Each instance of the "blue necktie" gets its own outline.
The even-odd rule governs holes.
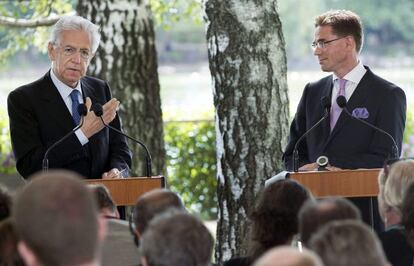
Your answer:
[[[79,98],[80,93],[78,90],[74,89],[73,90],[70,94],[70,95],[72,102],[72,116],[74,121],[76,125],[78,125],[80,121],[80,117],[81,118],[78,112]]]

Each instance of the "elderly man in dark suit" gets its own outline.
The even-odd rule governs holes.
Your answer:
[[[341,95],[347,99],[347,108],[351,114],[387,132],[394,138],[400,151],[401,147],[406,115],[406,98],[402,89],[395,85],[377,76],[359,60],[359,53],[362,47],[363,37],[362,24],[359,17],[354,12],[343,10],[327,12],[315,18],[315,39],[312,45],[322,70],[333,74],[320,80],[306,85],[295,116],[290,128],[290,138],[283,157],[287,170],[293,170],[292,160],[294,147],[299,138],[319,120],[324,115],[325,109],[321,104],[321,100],[324,96],[331,100],[332,105],[330,111],[329,118],[316,128],[298,145],[299,163],[299,170],[317,170],[317,158],[323,155],[328,156],[330,164],[327,169],[333,170],[338,169],[374,168],[381,167],[385,159],[394,156],[393,149],[393,143],[389,137],[352,118],[340,109],[336,101],[337,97]]]
[[[120,130],[121,123],[116,111],[120,102],[112,97],[109,86],[106,82],[95,78],[85,76],[87,68],[99,45],[100,39],[98,27],[89,21],[79,16],[67,16],[60,19],[54,27],[48,47],[48,55],[52,62],[52,68],[41,78],[34,82],[23,86],[11,92],[8,98],[8,108],[13,149],[17,162],[17,169],[24,178],[42,169],[42,160],[46,151],[50,146],[76,127],[79,123],[80,117],[77,111],[77,106],[84,102],[89,111],[93,102],[103,104],[103,121]],[[75,171],[88,178],[115,178],[127,175],[131,164],[131,155],[124,137],[106,128],[99,117],[92,112],[88,111],[84,118],[84,123],[74,134],[52,150],[49,156],[49,168],[62,168]]]

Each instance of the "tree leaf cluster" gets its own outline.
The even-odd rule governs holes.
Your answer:
[[[216,176],[216,160],[215,137],[214,121],[202,121],[200,122],[167,122],[164,127],[166,151],[167,155],[166,161],[167,167],[167,183],[171,189],[181,195],[185,204],[189,209],[198,214],[204,219],[217,219],[217,200],[216,189],[217,185]]]

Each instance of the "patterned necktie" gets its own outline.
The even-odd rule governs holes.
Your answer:
[[[334,102],[332,105],[330,115],[330,125],[331,131],[332,131],[342,111],[342,108],[339,107],[336,101],[337,97],[343,95],[341,96],[345,96],[345,88],[347,80],[345,79],[338,79],[339,83],[339,89],[338,93],[335,98]]]
[[[81,118],[78,112],[79,98],[80,93],[78,90],[74,89],[73,90],[70,94],[70,95],[72,102],[72,116],[74,121],[76,125],[78,125],[80,121],[80,117]]]

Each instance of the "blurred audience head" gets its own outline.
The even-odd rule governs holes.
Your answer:
[[[5,219],[0,222],[0,265],[5,266],[23,266],[25,265],[23,261],[18,252],[17,246],[18,240],[15,230],[14,226],[10,217]]]
[[[408,240],[410,244],[413,248],[414,250],[414,195],[414,183],[412,183],[407,189],[403,201],[401,210],[402,214],[402,219],[401,223],[403,226],[406,232]]]
[[[318,255],[312,251],[305,249],[301,251],[296,248],[288,246],[281,246],[279,247],[273,248],[265,253],[255,262],[253,266],[323,266],[322,262]]]
[[[299,213],[299,232],[301,241],[304,246],[308,246],[308,242],[312,235],[316,232],[318,228],[327,223],[334,220],[339,220],[350,219],[361,220],[361,216],[360,212],[354,204],[347,199],[338,197],[329,197],[331,198],[326,198],[316,201],[310,200],[305,203],[301,209]]]
[[[32,177],[29,182],[17,196],[13,209],[13,215],[17,232],[20,239],[18,246],[19,251],[27,265],[41,265],[45,266],[68,265],[96,265],[99,254],[100,244],[104,239],[105,222],[99,223],[99,218],[96,202],[79,175],[66,171],[50,171],[46,173],[41,173]]]
[[[272,183],[265,187],[259,195],[250,217],[252,223],[251,227],[249,252],[252,259],[256,259],[269,249],[276,246],[290,244],[295,234],[298,234],[298,212],[305,201],[311,198],[310,192],[303,186],[294,180],[288,179],[284,179]]]
[[[382,168],[381,170],[378,177],[378,182],[379,192],[377,197],[378,203],[378,208],[380,216],[384,224],[385,228],[389,228],[389,227],[400,223],[401,219],[401,215],[399,210],[395,207],[389,205],[385,202],[384,195],[384,189],[386,181],[388,177],[387,173]]]
[[[12,197],[10,193],[7,188],[1,185],[0,186],[0,221],[1,221],[9,217],[11,213],[12,201]]]
[[[92,184],[88,186],[94,196],[98,206],[101,215],[107,218],[115,218],[119,219],[121,217],[120,216],[115,203],[112,198],[110,192],[106,186],[101,184]]]
[[[384,199],[386,204],[390,206],[394,207],[400,210],[405,193],[406,190],[410,184],[414,182],[414,160],[410,159],[403,159],[405,160],[400,160],[394,163],[390,166],[386,166],[387,172],[388,172],[387,177],[384,188]]]
[[[152,220],[143,235],[141,245],[142,257],[141,261],[143,266],[168,266],[172,265],[189,266],[205,266],[210,265],[211,256],[213,250],[214,240],[212,236],[201,220],[190,214],[182,210],[172,209],[156,217]]]
[[[155,189],[145,193],[138,198],[137,202],[134,207],[132,216],[131,217],[132,221],[130,221],[134,235],[136,235],[135,241],[138,246],[139,240],[140,236],[144,233],[150,221],[156,216],[162,213],[171,208],[176,208],[186,210],[181,199],[177,194],[167,189]]]
[[[354,220],[344,220],[342,221],[332,221],[321,227],[311,238],[309,244],[310,249],[316,252],[321,258],[325,266],[353,266],[357,265],[372,266],[382,266],[389,265],[386,259],[383,249],[379,240],[375,233],[366,225],[363,222]]]

